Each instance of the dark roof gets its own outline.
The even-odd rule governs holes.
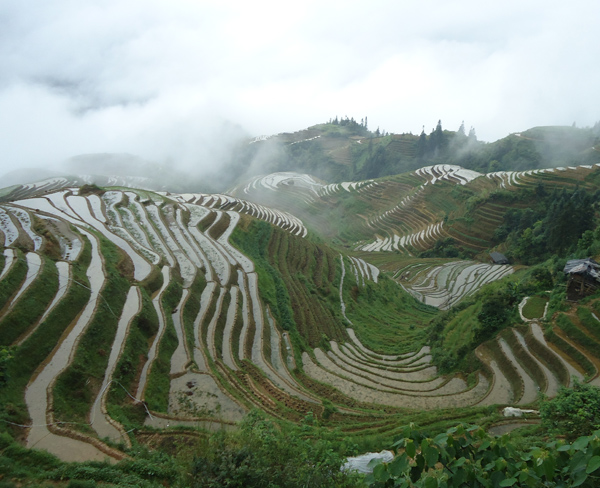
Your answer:
[[[490,255],[494,263],[502,264],[506,264],[509,262],[507,258],[502,253],[496,252],[491,252]]]
[[[600,266],[597,262],[590,258],[585,259],[579,259],[569,260],[566,264],[563,271],[568,274],[580,274],[587,275],[599,281],[600,281]]]

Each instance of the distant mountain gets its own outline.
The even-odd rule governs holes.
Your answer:
[[[560,127],[539,127],[512,134],[492,143],[479,142],[473,129],[467,135],[462,127],[455,131],[443,129],[441,122],[428,134],[391,134],[367,129],[364,124],[346,119],[317,125],[297,132],[257,138],[236,147],[236,154],[225,173],[225,177],[229,176],[232,184],[260,174],[291,171],[310,174],[330,182],[357,181],[408,172],[425,166],[439,164],[452,164],[484,173],[498,171],[517,171],[565,166],[592,165],[600,162],[600,123],[592,128]]]

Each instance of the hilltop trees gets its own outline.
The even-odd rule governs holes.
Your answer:
[[[498,243],[506,239],[510,249],[509,253],[512,257],[520,260],[526,264],[532,264],[543,261],[553,255],[563,256],[576,250],[579,240],[586,231],[594,230],[594,218],[595,208],[600,196],[579,188],[571,192],[565,190],[547,193],[544,188],[539,188],[535,190],[538,198],[536,206],[522,209],[516,208],[508,210],[504,216],[504,223],[496,230],[495,239]]]

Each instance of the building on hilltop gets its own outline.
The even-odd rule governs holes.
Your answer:
[[[567,296],[569,300],[577,300],[595,292],[600,285],[600,264],[590,258],[585,259],[579,259],[569,260],[562,271],[569,276],[569,281],[567,287]]]
[[[509,262],[505,255],[501,253],[497,252],[492,252],[489,254],[494,264],[509,264]]]

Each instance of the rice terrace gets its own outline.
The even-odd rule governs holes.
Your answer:
[[[520,428],[535,439],[544,437],[538,411],[566,387],[600,386],[600,268],[594,260],[600,257],[600,128],[539,127],[487,145],[447,129],[420,136],[372,133],[363,123],[337,119],[299,132],[246,141],[227,174],[239,176],[213,194],[191,183],[159,187],[144,179],[73,173],[0,189],[0,446],[4,462],[18,467],[0,471],[15,486],[36,482],[41,486],[86,486],[86,480],[104,486],[198,486],[219,470],[213,452],[232,454],[238,470],[247,465],[233,455],[257,424],[302,437],[302,427],[327,440],[341,459],[390,447],[396,438],[410,454],[406,425],[413,423],[424,429],[423,440],[462,423],[481,426],[483,435]],[[261,149],[279,146],[278,158],[264,163],[265,173],[242,171]],[[524,421],[509,423],[502,413],[505,406],[533,410]],[[375,478],[344,480],[345,486],[393,486]],[[587,259],[586,264],[570,275],[567,261]],[[553,148],[562,144],[563,151],[552,160]],[[182,474],[193,458],[196,470]]]

